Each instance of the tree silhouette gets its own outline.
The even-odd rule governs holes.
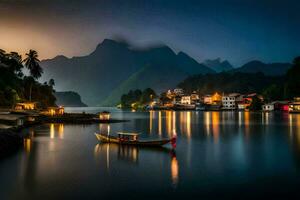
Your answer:
[[[38,58],[38,54],[35,50],[31,50],[27,53],[26,54],[26,58],[22,61],[24,62],[26,67],[29,71],[31,76],[35,79],[36,79],[40,78],[43,72],[43,70],[40,65],[39,63],[40,61]],[[29,97],[29,101],[31,101],[32,97],[32,87],[33,83],[31,83],[30,86]]]

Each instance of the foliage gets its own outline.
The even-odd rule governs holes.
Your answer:
[[[31,76],[35,79],[37,79],[41,77],[43,72],[43,70],[40,65],[39,63],[40,61],[38,58],[38,54],[35,50],[31,50],[25,55],[27,56],[23,61],[30,72]]]
[[[285,97],[290,99],[294,97],[299,97],[300,95],[300,60],[300,56],[294,59],[292,67],[289,69],[286,75],[285,92],[284,92]]]
[[[23,61],[32,69],[30,72],[32,76],[23,76],[22,70],[24,67],[22,61],[22,57],[17,52],[13,52],[7,53],[3,50],[0,49],[0,106],[12,107],[18,102],[26,101],[30,100],[39,102],[42,107],[52,106],[55,105],[55,98],[53,94],[53,85],[47,84],[41,84],[34,79],[36,79],[41,76],[42,70],[36,62],[34,65],[33,60],[39,62],[36,51],[31,50],[27,55],[28,57]]]
[[[193,91],[198,91],[199,93],[206,94],[215,93],[213,92],[219,91],[227,93],[235,92],[244,93],[254,93],[252,92],[260,93],[267,87],[272,84],[281,84],[285,78],[280,76],[276,77],[265,76],[263,73],[244,73],[236,72],[238,73],[233,73],[221,72],[223,73],[216,74],[198,75],[190,77],[186,79],[178,85],[181,89],[182,88],[189,93]]]
[[[267,87],[263,90],[262,95],[263,95],[265,100],[269,102],[276,100],[281,100],[283,99],[284,87],[281,85],[277,84],[273,84]]]
[[[255,95],[252,99],[252,101],[249,108],[250,110],[255,111],[261,110],[262,108],[263,103],[261,99],[260,99],[256,96]]]
[[[123,94],[121,98],[121,104],[122,108],[131,108],[138,109],[143,107],[147,104],[149,103],[157,96],[154,90],[150,88],[148,88],[142,91],[140,90],[130,90],[127,94]]]

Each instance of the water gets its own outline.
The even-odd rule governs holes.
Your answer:
[[[0,199],[88,199],[92,198],[113,199],[127,198],[136,199],[181,199],[185,198],[196,199],[229,199],[236,198],[241,199],[263,197],[270,198],[271,196],[284,199],[292,195],[298,196],[298,188],[300,181],[300,115],[284,113],[219,112],[178,112],[166,111],[138,112],[123,112],[112,109],[112,117],[122,119],[128,119],[132,121],[125,123],[111,124],[75,125],[49,124],[25,130],[32,136],[24,141],[24,148],[15,154],[4,160],[0,161]],[[163,148],[144,148],[126,147],[110,144],[98,144],[94,135],[98,131],[112,134],[118,131],[136,131],[142,133],[141,138],[159,138],[170,137],[176,133],[178,139],[176,151],[172,151],[170,146]],[[104,109],[92,108],[76,109],[76,112],[97,112]]]

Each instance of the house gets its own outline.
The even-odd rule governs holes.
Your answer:
[[[211,105],[212,103],[212,96],[210,95],[205,95],[203,100],[204,104]]]
[[[238,99],[238,97],[242,96],[239,93],[232,93],[228,95],[224,95],[222,98],[222,109],[227,110],[233,110],[237,108],[236,102],[241,99]]]
[[[289,112],[289,106],[291,102],[289,101],[275,101],[274,104],[274,110],[283,111],[287,112],[288,110]]]
[[[250,106],[252,102],[252,98],[257,95],[255,94],[257,93],[253,93],[253,94],[242,96],[242,94],[240,98],[239,96],[239,100],[236,102],[238,107],[238,110],[245,110],[249,109]]]
[[[37,102],[24,102],[22,103],[17,103],[15,107],[15,110],[33,110],[37,109]]]
[[[274,111],[274,103],[270,103],[262,105],[262,110],[267,112],[270,111]]]
[[[289,105],[289,112],[294,113],[300,113],[300,99],[299,97],[295,97],[293,103],[292,101]]]
[[[182,97],[178,96],[175,96],[173,99],[173,104],[175,105],[176,104],[180,104],[181,102]]]
[[[205,95],[204,98],[204,104],[210,105],[214,104],[212,105],[217,105],[221,104],[222,100],[222,96],[220,95],[216,92],[214,95]]]
[[[166,94],[166,98],[167,96],[170,100],[171,99],[175,96],[173,92],[170,90],[168,90]]]
[[[181,104],[189,104],[190,106],[191,102],[191,96],[182,96],[181,99]]]
[[[197,94],[195,90],[191,95],[191,103],[193,104],[197,104],[195,103],[199,102],[200,98],[198,94]]]
[[[184,90],[180,88],[175,88],[173,91],[176,96],[183,96],[184,94]]]
[[[64,115],[64,107],[60,106],[58,107],[49,107],[47,108],[48,112],[47,114],[52,116],[59,115]]]
[[[102,111],[104,112],[100,112],[99,115],[99,119],[102,120],[110,120],[110,112],[106,111]]]
[[[222,100],[222,96],[220,95],[216,92],[213,96],[212,94],[212,104],[216,105],[220,105]]]

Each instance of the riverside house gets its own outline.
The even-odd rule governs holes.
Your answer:
[[[223,94],[222,101],[222,109],[225,110],[235,110],[237,107],[237,102],[241,101],[242,99],[242,95],[238,93],[230,93],[232,94],[224,95]]]
[[[293,102],[290,103],[289,108],[289,112],[292,113],[300,113],[300,97],[295,97]]]
[[[274,107],[274,103],[268,103],[263,105],[262,106],[262,110],[266,112],[270,111],[274,111],[275,105]]]
[[[25,110],[36,110],[37,108],[37,102],[25,102],[21,103],[17,103],[15,106],[15,110],[20,110],[18,111]]]

